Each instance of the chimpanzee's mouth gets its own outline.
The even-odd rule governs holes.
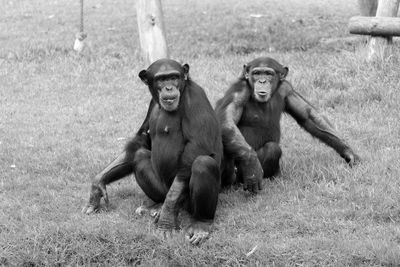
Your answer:
[[[162,101],[166,104],[170,105],[174,103],[176,101],[177,97],[178,96],[170,96],[162,98]]]
[[[263,97],[267,96],[268,92],[264,91],[261,91],[257,92],[258,95],[262,97]]]

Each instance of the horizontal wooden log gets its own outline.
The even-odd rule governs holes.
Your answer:
[[[400,36],[400,18],[394,17],[373,17],[357,16],[351,18],[349,22],[349,32],[353,34],[369,35],[374,36]]]

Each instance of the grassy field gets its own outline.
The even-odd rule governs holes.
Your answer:
[[[78,28],[79,1],[43,0],[9,0],[1,2],[0,21],[0,266],[51,266],[102,265],[187,266],[196,265],[223,266],[400,266],[400,51],[398,43],[394,56],[374,64],[366,64],[362,38],[354,42],[341,41],[340,37],[347,37],[348,18],[357,14],[356,1],[307,0],[201,1],[169,0],[163,1],[169,48],[173,58],[190,63],[192,78],[204,87],[213,104],[239,74],[244,63],[260,55],[270,55],[291,68],[287,79],[332,121],[342,136],[364,160],[357,166],[350,169],[335,152],[303,132],[291,118],[285,116],[282,122],[282,175],[272,181],[265,181],[264,191],[250,199],[240,188],[221,192],[214,229],[210,239],[201,246],[190,246],[179,233],[166,241],[152,234],[152,220],[148,217],[139,217],[133,212],[146,198],[131,176],[108,187],[111,204],[111,210],[87,217],[79,212],[88,199],[90,179],[118,154],[143,120],[151,96],[136,74],[145,67],[140,55],[134,3],[128,0],[86,0],[86,14],[87,48],[81,57],[71,50]],[[333,38],[339,38],[338,42],[328,42]]]

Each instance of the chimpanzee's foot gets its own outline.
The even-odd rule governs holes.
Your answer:
[[[98,211],[100,207],[100,202],[102,197],[104,198],[107,208],[109,204],[108,196],[106,190],[106,186],[101,184],[92,184],[89,200],[88,204],[82,209],[82,213],[86,214],[90,214],[94,213]]]
[[[190,225],[186,230],[186,237],[189,242],[194,245],[196,245],[200,244],[206,240],[209,237],[211,230],[212,221],[200,221],[192,220],[192,222]]]
[[[156,219],[159,217],[161,210],[162,204],[164,203],[154,203],[154,202],[150,204],[145,204],[138,207],[135,211],[136,214],[142,216],[146,214],[148,214],[152,217]]]
[[[282,170],[278,169],[273,172],[266,175],[264,175],[264,179],[268,179],[272,181],[276,179],[275,178],[279,177],[280,175],[281,177],[281,171]]]

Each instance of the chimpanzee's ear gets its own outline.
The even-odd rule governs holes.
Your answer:
[[[146,70],[142,70],[141,72],[140,70],[138,77],[139,75],[139,77],[143,82],[144,83],[147,85],[148,85],[147,72]]]
[[[249,78],[249,66],[245,64],[243,65],[243,69],[242,73],[241,78],[245,78],[247,81]]]
[[[189,70],[190,68],[188,64],[187,63],[182,66],[184,71],[184,79],[187,80],[188,80],[189,74]]]
[[[279,73],[280,79],[282,81],[284,80],[288,73],[289,69],[288,67],[283,67],[282,69],[283,71]]]

